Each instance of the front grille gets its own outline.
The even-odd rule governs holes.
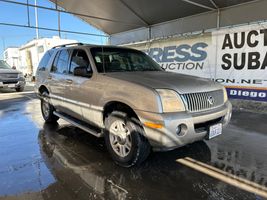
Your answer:
[[[4,81],[3,84],[17,84],[18,81]]]
[[[181,95],[184,101],[185,101],[186,107],[188,111],[193,112],[203,111],[218,107],[224,104],[224,99],[223,90],[215,90],[217,91],[205,92],[197,93],[193,93],[183,94]]]
[[[5,79],[11,79],[18,78],[18,74],[14,73],[6,73],[4,74],[0,74],[0,78]]]

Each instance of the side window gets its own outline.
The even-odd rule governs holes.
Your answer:
[[[50,50],[46,52],[39,63],[38,67],[38,71],[45,71],[45,70],[48,66],[49,61],[53,53],[53,52],[54,51]]]
[[[62,74],[67,73],[68,69],[68,64],[70,53],[68,50],[60,50],[62,51],[58,52],[54,61],[53,64],[51,71],[51,72],[58,73]]]
[[[73,74],[75,68],[78,67],[86,67],[89,73],[91,70],[92,72],[90,64],[89,59],[85,51],[81,49],[75,49],[73,52],[71,59],[71,63],[69,73],[72,74]]]

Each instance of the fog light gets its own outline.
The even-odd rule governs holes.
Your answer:
[[[181,124],[177,126],[176,130],[176,134],[179,136],[184,136],[187,132],[187,126],[185,124]]]

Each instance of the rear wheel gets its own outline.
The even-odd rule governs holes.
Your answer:
[[[107,148],[112,157],[115,162],[121,166],[125,167],[129,167],[140,164],[147,158],[150,152],[150,146],[147,140],[143,135],[143,130],[141,126],[137,119],[128,117],[126,113],[114,111],[105,119],[105,125],[107,130],[105,136],[105,140]]]
[[[59,117],[58,117],[53,113],[55,110],[53,106],[49,103],[49,99],[48,94],[49,93],[46,92],[42,93],[41,106],[42,115],[45,121],[45,122],[50,123],[56,123],[58,121]]]
[[[19,87],[14,89],[18,92],[23,92],[24,91],[24,87]]]

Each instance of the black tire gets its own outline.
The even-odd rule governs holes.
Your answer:
[[[48,100],[49,96],[47,92],[43,92],[42,94],[41,103],[41,110],[43,118],[44,119],[46,123],[56,123],[58,121],[59,117],[58,117],[52,113],[56,110],[55,109],[52,105],[48,103]],[[48,110],[45,110],[46,109]]]
[[[142,127],[141,126],[139,121],[135,118],[129,116],[125,113],[117,111],[113,111],[105,120],[105,125],[106,129],[105,136],[105,142],[108,150],[111,155],[112,158],[115,162],[117,164],[124,167],[130,167],[136,165],[140,165],[147,158],[150,153],[151,148],[149,143],[145,137],[143,135],[144,132]],[[114,122],[120,120],[125,123],[125,127],[128,131],[129,129],[129,134],[131,138],[131,149],[129,150],[127,155],[123,157],[117,154],[112,146],[110,137],[112,137],[112,133],[109,132],[111,126]]]
[[[19,88],[15,88],[16,92],[23,92],[24,91],[24,87],[17,87]]]

